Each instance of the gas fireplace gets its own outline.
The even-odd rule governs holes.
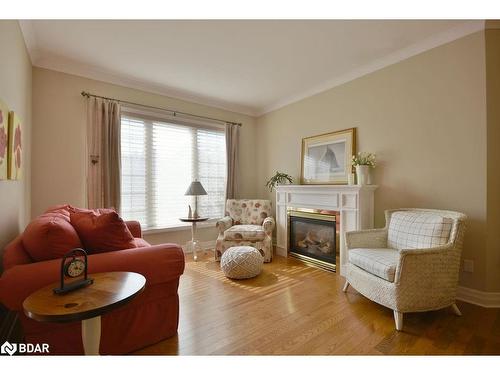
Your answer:
[[[287,212],[288,216],[289,240],[289,254],[300,259],[322,268],[332,271],[336,271],[336,258],[339,247],[338,244],[339,239],[340,217],[340,212],[328,210],[304,209],[290,208]]]

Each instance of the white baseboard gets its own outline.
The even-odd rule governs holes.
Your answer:
[[[500,308],[500,292],[486,292],[478,290],[465,287],[459,286],[457,290],[457,299],[466,302],[488,308]]]
[[[203,250],[207,250],[214,249],[216,241],[214,240],[210,241],[200,241],[200,245],[202,249]],[[185,254],[186,253],[190,253],[193,251],[188,250],[186,245],[183,245],[182,248]]]

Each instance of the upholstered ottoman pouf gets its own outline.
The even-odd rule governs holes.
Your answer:
[[[245,279],[254,277],[260,274],[263,264],[264,259],[258,250],[249,246],[236,246],[228,248],[222,255],[220,265],[223,272],[226,277],[234,279]]]

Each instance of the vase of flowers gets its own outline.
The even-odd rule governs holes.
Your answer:
[[[358,154],[353,156],[352,161],[352,165],[356,168],[357,185],[367,185],[371,184],[371,179],[370,172],[371,168],[374,168],[376,164],[376,157],[374,153],[359,152]]]
[[[277,185],[282,185],[287,183],[291,184],[293,182],[293,178],[289,175],[285,173],[276,171],[275,175],[273,176],[267,181],[266,186],[269,190],[271,192],[274,190]]]

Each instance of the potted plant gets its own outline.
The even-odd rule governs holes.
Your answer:
[[[277,171],[276,172],[274,176],[273,176],[267,181],[266,186],[269,190],[271,192],[274,190],[277,185],[280,185],[288,183],[293,183],[293,178],[289,175],[288,174]]]
[[[358,154],[353,156],[352,161],[352,165],[356,168],[357,185],[367,185],[371,184],[370,173],[370,169],[375,167],[376,163],[376,155],[373,153],[363,152],[359,152]]]

